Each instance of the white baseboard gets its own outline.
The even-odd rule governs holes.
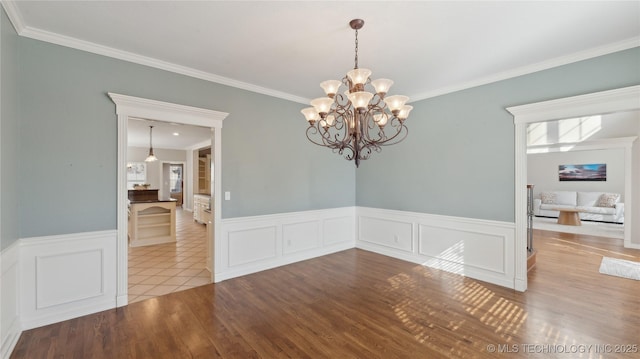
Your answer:
[[[20,296],[20,318],[23,329],[29,329],[116,307],[116,231],[101,231],[21,239],[19,264],[21,281]]]
[[[355,207],[339,208],[227,219],[222,220],[221,239],[215,241],[215,270],[214,281],[216,282],[300,261],[309,259],[355,247]]]
[[[483,220],[372,208],[357,207],[357,234],[356,247],[362,249],[458,274],[510,288],[516,288],[514,267],[515,239],[515,223]]]
[[[0,322],[0,359],[9,358],[22,332],[22,329],[19,310],[20,299],[19,294],[20,285],[19,266],[19,258],[20,246],[18,240],[11,245],[3,250],[1,254],[1,274],[0,281],[2,285],[0,292],[0,305],[1,303]]]
[[[640,243],[631,243],[630,241],[626,241],[625,239],[624,246],[625,248],[638,249],[640,249]]]

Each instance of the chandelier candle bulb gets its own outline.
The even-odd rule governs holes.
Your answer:
[[[369,78],[370,74],[371,76],[372,71],[368,69],[364,69],[356,68],[347,73],[347,76],[354,86],[360,85],[364,86]]]
[[[312,125],[317,121],[319,117],[318,113],[314,107],[309,107],[302,110],[301,109],[301,113],[306,117],[304,118]]]
[[[377,79],[371,81],[371,85],[374,87],[377,94],[382,97],[387,93],[394,82],[392,80],[386,79]]]
[[[374,122],[376,122],[379,127],[382,128],[385,126],[388,120],[388,116],[384,113],[379,113],[381,114],[375,114],[374,117]]]
[[[325,93],[328,97],[333,99],[338,91],[338,90],[341,85],[341,81],[335,80],[328,80],[321,83],[320,84],[321,88],[325,91]]]
[[[328,97],[324,97],[320,98],[317,98],[311,101],[310,103],[315,109],[317,111],[321,118],[324,118],[329,113],[331,109],[331,105],[333,104],[334,100]]]
[[[374,95],[371,93],[364,91],[359,91],[348,94],[348,98],[351,102],[353,106],[361,112],[366,109],[370,101]]]
[[[389,108],[389,109],[396,117],[405,104],[409,99],[409,97],[401,95],[393,95],[395,96],[390,96],[384,99],[384,101]]]
[[[408,116],[410,112],[413,108],[413,106],[408,105],[404,105],[397,115],[398,119],[403,120],[405,120]]]

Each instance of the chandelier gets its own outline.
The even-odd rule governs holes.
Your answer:
[[[385,96],[394,81],[387,79],[370,80],[371,70],[358,67],[358,30],[363,27],[364,21],[360,19],[353,19],[349,24],[355,32],[355,66],[341,81],[335,80],[324,81],[320,85],[323,89],[327,97],[316,98],[309,103],[313,106],[301,110],[309,124],[306,133],[307,137],[311,142],[331,149],[349,160],[355,160],[355,166],[359,166],[361,160],[367,160],[373,152],[380,152],[383,147],[401,142],[408,135],[408,130],[404,123],[413,107],[405,104],[410,98],[401,95]],[[342,93],[337,93],[343,84],[348,89]],[[366,86],[373,87],[373,92],[366,91]]]

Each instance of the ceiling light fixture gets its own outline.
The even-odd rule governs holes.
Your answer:
[[[150,139],[149,154],[147,158],[146,157],[145,162],[153,162],[157,160],[157,158],[154,154],[152,144],[152,132],[153,126],[149,126],[150,128]]]
[[[324,81],[320,85],[324,90],[327,97],[316,98],[310,102],[313,107],[306,108],[301,111],[309,124],[306,133],[308,139],[315,144],[329,148],[343,156],[348,160],[354,160],[357,168],[362,160],[368,159],[373,151],[380,152],[382,146],[392,145],[400,142],[408,135],[408,130],[404,123],[413,107],[404,104],[410,99],[406,96],[397,95],[385,97],[394,81],[387,79],[370,80],[371,70],[358,68],[358,30],[363,27],[364,21],[360,19],[354,19],[349,24],[355,32],[355,66],[341,81],[335,80]],[[342,84],[349,88],[343,94],[338,92]],[[374,93],[365,91],[366,84],[374,88]]]

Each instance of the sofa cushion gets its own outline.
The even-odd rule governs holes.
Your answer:
[[[615,205],[620,199],[620,194],[610,193],[605,193],[600,196],[596,206],[599,207],[611,207],[609,208],[615,207]]]
[[[595,207],[600,198],[603,193],[604,192],[577,192],[577,206],[590,207]]]
[[[576,206],[577,204],[577,195],[575,191],[553,191],[556,195],[556,202],[557,204],[566,205],[571,205]]]
[[[588,206],[590,207],[583,207],[579,206],[575,208],[586,213],[591,213],[607,215],[615,215],[615,208],[609,207],[594,207]]]
[[[540,197],[541,195],[541,200],[542,204],[555,204],[556,202],[556,196],[555,192],[541,192]]]
[[[540,207],[541,210],[548,210],[557,211],[561,209],[574,209],[577,207],[573,205],[569,205],[549,204],[541,204]]]

